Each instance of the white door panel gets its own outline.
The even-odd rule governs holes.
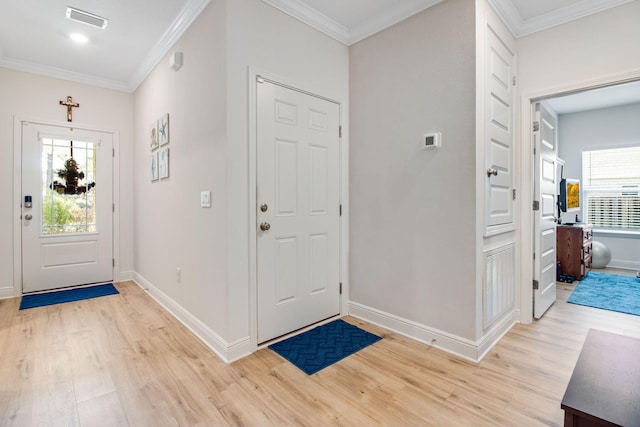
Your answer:
[[[513,107],[515,98],[512,80],[514,76],[515,55],[489,26],[487,30],[487,59],[485,82],[486,89],[485,100],[486,121],[485,126],[485,164],[487,171],[496,171],[487,175],[486,196],[486,218],[487,234],[495,234],[498,228],[513,225],[513,159],[514,135],[513,122],[514,112]]]
[[[23,293],[85,284],[112,281],[112,245],[112,134],[79,129],[24,122],[22,126],[22,188],[23,194],[22,225],[22,261]],[[28,195],[31,199],[32,207],[25,202]]]
[[[258,342],[264,342],[340,313],[339,311],[339,106],[332,102],[266,81],[257,83],[257,270]]]
[[[556,299],[556,224],[555,220],[557,181],[556,173],[557,143],[557,119],[554,113],[541,103],[535,103],[534,108],[534,121],[539,125],[533,135],[536,153],[534,157],[534,187],[535,200],[539,201],[539,210],[534,212],[534,251],[535,255],[534,266],[534,279],[538,284],[538,289],[534,289],[534,318],[540,318]]]

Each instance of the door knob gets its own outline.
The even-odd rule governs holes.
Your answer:
[[[498,170],[492,168],[488,168],[487,171],[487,176],[490,177],[493,175],[493,176],[497,176],[498,174]]]
[[[260,205],[260,208],[261,212],[266,212],[268,209],[268,205],[265,203],[264,203]]]
[[[260,230],[264,231],[268,231],[270,229],[271,225],[267,222],[262,222],[260,225]]]
[[[32,218],[33,218],[31,214],[26,214],[24,217],[24,219],[28,221],[32,220]]]

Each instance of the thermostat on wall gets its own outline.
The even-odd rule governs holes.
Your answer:
[[[424,136],[422,145],[424,149],[441,148],[441,134],[439,131],[438,133],[426,134]]]

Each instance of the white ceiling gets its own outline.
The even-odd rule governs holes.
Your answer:
[[[124,91],[133,92],[211,0],[1,0],[0,5],[0,66]],[[350,45],[444,0],[262,0],[267,3],[321,31],[346,45]],[[488,0],[516,37],[518,37],[635,0]],[[108,26],[103,31],[65,18],[67,5],[109,19]],[[72,32],[81,32],[89,37],[89,43],[81,45],[74,44],[67,35]]]

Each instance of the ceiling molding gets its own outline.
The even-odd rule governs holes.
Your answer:
[[[145,57],[131,79],[128,86],[131,93],[135,91],[148,75],[158,64],[210,2],[210,0],[189,0],[189,1],[159,40]]]
[[[119,91],[132,92],[126,83],[109,79],[105,79],[94,76],[71,71],[59,68],[47,66],[40,64],[17,60],[9,58],[0,58],[0,67],[41,75],[48,77],[96,86]]]
[[[578,19],[618,6],[628,3],[635,0],[582,0],[572,5],[561,8],[554,11],[528,20],[524,20],[510,0],[488,0],[489,3],[511,31],[516,38],[522,37]]]
[[[348,45],[354,44],[374,34],[387,28],[443,1],[444,0],[431,0],[426,2],[423,0],[415,0],[404,3],[403,7],[398,8],[378,15],[351,30],[351,32]]]
[[[210,2],[210,0],[190,0],[158,41],[146,56],[132,77],[128,82],[111,80],[54,67],[7,58],[0,56],[0,67],[7,68],[90,85],[131,93],[135,91],[142,82],[173,46]]]
[[[350,45],[350,30],[321,13],[298,0],[261,0],[264,2],[295,18],[346,45]]]
[[[348,46],[364,39],[409,17],[421,11],[441,2],[443,0],[416,0],[406,1],[403,6],[396,9],[391,12],[387,11],[376,16],[362,24],[350,30],[309,6],[299,0],[261,0],[264,2],[301,21],[315,29]]]

